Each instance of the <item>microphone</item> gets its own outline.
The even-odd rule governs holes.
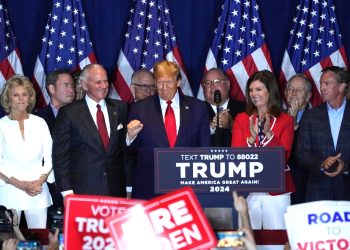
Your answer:
[[[219,105],[221,103],[222,99],[221,98],[221,94],[220,90],[215,90],[214,93],[214,103],[215,101],[216,105]]]
[[[221,94],[220,90],[215,90],[214,93],[214,102],[216,103],[216,107],[217,115],[216,114],[217,122],[216,135],[217,137],[216,146],[220,146],[221,143],[220,143],[219,120],[220,104],[222,99],[221,98]]]

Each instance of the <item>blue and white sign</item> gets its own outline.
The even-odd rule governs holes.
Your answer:
[[[234,190],[250,192],[284,192],[285,188],[285,155],[284,148],[280,147],[271,147],[267,148],[171,148],[158,148],[154,150],[155,166],[155,193],[165,193],[186,186],[191,186],[198,193],[221,193],[230,192]]]

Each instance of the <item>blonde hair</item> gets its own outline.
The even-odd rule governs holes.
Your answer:
[[[27,77],[19,75],[15,75],[9,79],[5,84],[5,86],[1,94],[0,101],[5,111],[5,112],[10,113],[11,109],[10,103],[9,100],[10,92],[15,88],[19,86],[21,86],[25,88],[28,93],[29,97],[28,106],[26,110],[29,114],[31,112],[35,105],[36,99],[36,93],[35,91],[32,83]]]
[[[175,76],[177,81],[181,80],[182,78],[180,72],[180,68],[176,63],[164,60],[156,63],[155,63],[153,67],[154,77],[156,79],[163,76]]]

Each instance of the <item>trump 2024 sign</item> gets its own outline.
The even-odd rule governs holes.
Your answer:
[[[136,200],[129,200],[122,198],[116,198],[100,196],[78,195],[68,195],[66,201],[64,223],[64,229],[65,249],[72,250],[82,249],[107,250],[115,249],[114,243],[110,235],[109,230],[104,220],[107,217],[122,213],[130,207],[143,202]]]
[[[284,148],[280,147],[265,147],[257,148],[252,148],[155,148],[154,153],[155,165],[154,169],[155,177],[155,193],[166,193],[185,186],[191,186],[196,193],[223,193],[232,192],[233,190],[251,192],[284,192],[285,188],[285,155]]]

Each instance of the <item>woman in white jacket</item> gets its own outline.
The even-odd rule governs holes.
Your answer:
[[[36,95],[32,84],[27,77],[21,76],[14,76],[6,82],[6,84],[1,95],[1,104],[8,115],[0,119],[0,205],[15,209],[20,219],[21,211],[24,211],[28,228],[46,228],[47,213],[47,209],[52,203],[52,201],[46,182],[53,182],[54,178],[52,170],[52,161],[51,157],[52,145],[52,141],[48,127],[45,121],[41,118],[31,114],[30,113],[35,104]]]

